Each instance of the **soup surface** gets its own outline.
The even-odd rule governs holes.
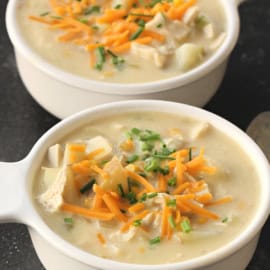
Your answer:
[[[143,264],[162,264],[183,261],[206,254],[228,243],[243,231],[256,211],[259,193],[257,172],[249,158],[240,146],[209,124],[192,119],[164,113],[139,112],[123,114],[93,121],[86,126],[72,133],[57,144],[50,147],[35,180],[33,195],[38,211],[50,228],[66,240],[80,248],[98,256],[124,262]]]
[[[42,0],[22,0],[19,5],[17,14],[20,29],[29,45],[43,58],[54,65],[74,74],[84,77],[93,79],[124,83],[149,82],[168,78],[182,74],[202,63],[212,56],[226,37],[226,24],[225,15],[220,2],[208,0],[168,1],[133,1],[122,0],[106,1],[102,0],[90,1],[70,1],[60,0],[56,1]]]

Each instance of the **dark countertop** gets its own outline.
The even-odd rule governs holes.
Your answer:
[[[240,38],[232,55],[225,78],[218,92],[205,108],[226,118],[244,130],[250,121],[259,113],[266,110],[270,110],[270,0],[247,0],[240,8],[240,15],[242,24]],[[16,161],[23,158],[41,135],[59,121],[40,107],[32,98],[25,89],[16,70],[13,51],[6,32],[4,18],[7,0],[0,0],[0,7],[0,124],[0,161]],[[26,226],[18,224],[1,224],[0,229],[0,269],[24,270],[43,269],[35,253]],[[257,250],[254,257],[247,270],[270,270],[270,219],[269,219],[263,230]]]

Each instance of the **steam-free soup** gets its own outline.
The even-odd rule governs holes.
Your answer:
[[[220,1],[202,0],[153,1],[121,0],[108,1],[102,0],[93,1],[89,0],[78,1],[74,0],[70,1],[60,0],[55,1],[43,0],[22,0],[18,8],[18,20],[20,29],[28,44],[42,57],[54,65],[74,74],[91,79],[125,83],[144,82],[164,79],[182,74],[204,62],[216,52],[223,42],[226,36],[226,21]]]
[[[164,113],[138,112],[117,115],[93,121],[69,135],[57,144],[50,146],[35,180],[33,196],[40,214],[51,229],[71,243],[84,250],[101,257],[124,262],[143,264],[162,264],[183,261],[206,254],[223,246],[239,235],[250,221],[256,210],[259,193],[257,172],[254,165],[241,146],[208,123],[189,118]]]

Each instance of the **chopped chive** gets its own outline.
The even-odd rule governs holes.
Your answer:
[[[142,141],[151,141],[160,140],[160,134],[157,133],[153,131],[149,130],[145,130],[144,132],[140,134],[139,139]]]
[[[88,23],[88,19],[84,18],[79,18],[78,21],[84,24],[87,24]]]
[[[139,156],[135,154],[130,156],[127,158],[127,163],[132,163],[138,160],[139,158]]]
[[[160,236],[158,236],[154,238],[150,240],[149,239],[149,244],[152,245],[157,244],[161,242],[161,240]]]
[[[122,198],[126,197],[125,196],[124,190],[122,184],[118,184],[117,187],[118,191]]]
[[[96,6],[89,7],[84,11],[84,15],[89,15],[93,13],[99,13],[101,8],[99,7],[101,6],[94,5]]]
[[[202,16],[197,17],[195,20],[195,25],[199,28],[201,29],[202,28],[208,24],[209,23],[207,18],[206,17],[202,15]]]
[[[160,22],[160,24],[156,25],[157,28],[161,28],[163,26]]]
[[[124,63],[125,61],[123,58],[116,55],[111,51],[109,50],[107,50],[108,54],[110,54],[112,58],[112,63],[116,66],[118,67]]]
[[[91,28],[96,31],[100,28],[96,25],[91,25]]]
[[[110,161],[108,160],[103,160],[99,163],[102,165],[104,165]]]
[[[189,161],[193,160],[192,159],[192,148],[189,148]]]
[[[175,186],[176,184],[176,177],[173,177],[168,180],[168,185],[171,186]]]
[[[119,4],[115,6],[114,9],[119,9],[123,6],[120,4]]]
[[[191,231],[191,227],[189,221],[187,220],[183,220],[180,224],[181,227],[183,232],[185,233],[189,233]]]
[[[80,189],[80,193],[83,194],[92,189],[93,185],[97,182],[95,181],[97,180],[93,179],[86,184]]]
[[[134,33],[131,35],[130,40],[134,40],[138,38],[144,30],[144,26],[139,26],[138,30]]]
[[[142,151],[152,151],[154,147],[154,145],[152,143],[148,142],[143,142],[142,147]]]
[[[172,207],[176,207],[176,199],[172,199],[167,201],[167,206]]]
[[[136,194],[135,193],[131,191],[132,192],[128,192],[125,196],[125,197],[129,202],[130,204],[134,204],[138,202],[137,197],[136,199]]]
[[[140,219],[136,219],[138,220],[133,221],[132,225],[136,227],[137,227],[141,226],[142,222],[142,220]]]
[[[132,134],[137,135],[139,135],[141,132],[141,130],[137,128],[132,128],[131,130]]]
[[[169,223],[172,228],[176,228],[176,224],[172,215],[170,215],[168,219]]]
[[[147,174],[143,172],[139,172],[138,174],[143,177],[146,177],[147,175]],[[139,186],[138,182],[137,184],[136,182],[137,186]]]
[[[147,163],[144,168],[145,170],[145,171],[149,172],[152,171],[156,171],[159,167],[159,163],[157,159],[151,158],[153,159],[149,159],[147,162]]]
[[[141,17],[154,17],[154,16],[149,14],[135,13],[129,13],[129,15]]]
[[[139,202],[143,202],[146,201],[147,197],[147,195],[148,194],[144,193],[143,194],[139,200]]]
[[[51,12],[48,11],[46,12],[44,12],[39,15],[42,17],[46,16]]]
[[[175,160],[175,158],[167,156],[168,155],[154,154],[150,156],[152,156],[152,157],[160,159],[171,160]]]
[[[127,212],[126,210],[122,209],[119,210],[124,214]]]
[[[137,19],[139,20],[136,20],[136,22],[139,26],[144,27],[145,25],[145,21],[141,19]]]
[[[149,5],[149,7],[153,8],[156,4],[160,3],[162,0],[152,0]]]
[[[156,197],[158,194],[157,192],[153,192],[153,193],[147,195],[147,198],[150,198],[148,199]]]
[[[163,167],[160,167],[156,170],[159,172],[164,175],[170,174],[169,173],[169,166],[166,165],[166,166],[162,168]]]
[[[73,219],[70,217],[65,217],[64,219],[64,223],[69,226],[73,226]]]
[[[61,20],[63,18],[60,16],[49,16],[53,19]]]
[[[101,70],[102,70],[103,66],[103,63],[104,65],[106,59],[105,56],[105,50],[103,46],[99,46],[101,47],[96,48],[97,62],[95,66],[96,69]]]
[[[222,219],[222,223],[224,223],[228,222],[228,217],[226,217]]]

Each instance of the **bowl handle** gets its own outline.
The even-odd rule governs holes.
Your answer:
[[[27,204],[25,199],[27,194],[26,190],[26,168],[24,160],[23,161],[8,163],[0,162],[0,223],[15,222],[22,222],[23,210]]]
[[[236,5],[237,6],[238,6],[244,2],[245,1],[247,0],[234,0],[234,1]]]

